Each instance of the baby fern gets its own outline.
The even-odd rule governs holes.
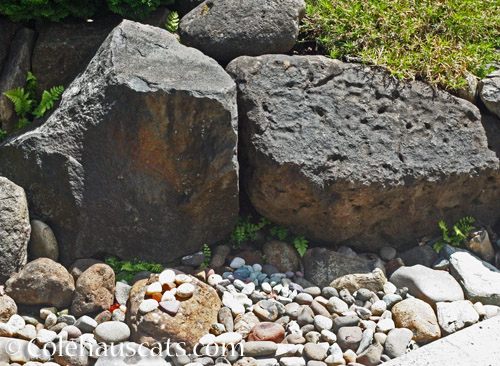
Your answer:
[[[210,247],[206,244],[204,244],[204,253],[205,259],[201,266],[202,268],[206,268],[210,266],[209,265],[211,258],[211,251]]]
[[[170,12],[166,20],[165,27],[169,32],[173,33],[177,31],[178,30],[179,22],[179,17],[177,12],[175,11],[171,11],[173,12]]]
[[[439,221],[439,227],[441,228],[443,237],[442,239],[434,244],[434,248],[439,254],[439,252],[445,244],[449,244],[453,246],[458,246],[462,244],[468,237],[471,231],[474,230],[474,226],[470,225],[476,220],[472,217],[464,217],[457,222],[453,227],[453,231],[450,233],[444,221]]]
[[[11,100],[14,105],[14,110],[19,117],[19,121],[14,128],[13,132],[22,128],[31,123],[32,117],[39,118],[43,117],[48,110],[54,107],[54,103],[59,99],[64,90],[63,86],[52,87],[49,91],[45,90],[39,103],[35,97],[36,77],[30,72],[28,72],[25,88],[21,87],[16,88],[3,93],[7,98]]]

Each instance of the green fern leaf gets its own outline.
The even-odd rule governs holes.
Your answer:
[[[31,111],[32,105],[31,107],[32,101],[29,97],[29,94],[24,91],[24,88],[18,87],[18,88],[2,93],[13,102],[16,114],[19,116],[23,117]]]
[[[179,17],[177,12],[176,11],[172,11],[168,16],[165,24],[165,28],[170,32],[173,33],[177,31],[179,24]]]
[[[42,99],[37,107],[33,112],[33,115],[38,118],[43,117],[48,110],[54,107],[55,101],[59,100],[60,95],[64,92],[64,86],[58,86],[56,87],[52,87],[49,91],[45,90],[42,95]]]
[[[28,75],[26,79],[26,92],[28,95],[30,100],[32,100],[32,108],[35,108],[37,104],[36,97],[36,84],[37,80],[35,76],[30,72],[28,70]]]

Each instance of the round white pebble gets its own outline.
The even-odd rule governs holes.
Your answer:
[[[221,276],[217,274],[213,274],[209,276],[207,281],[210,286],[215,286],[220,283],[223,279],[222,276]]]
[[[185,274],[179,274],[175,276],[175,283],[180,284],[188,283],[192,282],[192,278],[189,276]]]
[[[159,282],[154,282],[147,287],[146,291],[146,295],[151,295],[157,293],[161,293],[162,291],[162,284]]]
[[[189,283],[182,283],[177,289],[176,295],[182,298],[187,298],[192,296],[195,290],[195,286],[193,284]]]
[[[145,299],[147,300],[143,300],[139,306],[139,310],[140,312],[145,314],[153,311],[157,309],[159,305],[157,301],[153,299]]]
[[[174,271],[170,269],[166,269],[168,270],[164,270],[159,276],[159,281],[162,285],[168,283],[173,283],[175,280],[175,276],[176,276]]]

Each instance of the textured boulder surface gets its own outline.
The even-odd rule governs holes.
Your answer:
[[[70,264],[74,258],[86,258],[107,252],[123,258],[158,259],[158,253],[166,253],[172,258],[199,250],[204,243],[210,244],[223,238],[236,224],[238,212],[238,165],[236,155],[237,133],[236,89],[233,81],[216,62],[194,49],[181,46],[173,35],[161,29],[124,20],[109,35],[83,73],[71,84],[63,95],[60,106],[44,124],[0,144],[0,172],[18,181],[27,191],[31,213],[47,222],[56,234],[63,263]]]
[[[73,278],[69,273],[64,266],[47,258],[40,258],[29,263],[18,273],[10,278],[6,283],[5,292],[15,300],[17,304],[34,305],[49,305],[58,308],[64,308],[70,305],[72,300],[75,288]]]
[[[105,20],[97,20],[93,22],[63,23],[50,23],[44,26],[40,31],[33,51],[32,66],[33,72],[37,79],[37,92],[40,96],[43,91],[57,85],[64,85],[65,87],[70,84],[79,72],[83,71],[99,47],[106,38],[110,31],[118,24],[119,20],[112,17]]]
[[[0,33],[2,41],[0,45],[0,73],[1,73],[4,63],[8,55],[9,47],[12,40],[16,32],[20,25],[10,22],[5,18],[0,19],[0,20]]]
[[[201,337],[209,332],[210,327],[213,323],[217,323],[217,316],[221,306],[221,301],[215,290],[211,287],[193,277],[191,283],[195,285],[196,289],[193,295],[189,299],[181,301],[179,309],[174,317],[159,309],[153,311],[146,314],[139,313],[139,306],[144,299],[146,290],[147,284],[153,282],[154,275],[150,280],[143,280],[139,281],[132,287],[129,302],[127,314],[127,322],[132,331],[131,340],[143,345],[167,342],[170,338],[170,342],[185,342],[184,350],[191,351]]]
[[[481,81],[480,92],[480,97],[482,101],[490,112],[499,117],[500,117],[500,70],[498,70],[493,72],[488,75]]]
[[[28,71],[30,71],[30,66],[32,50],[35,38],[35,32],[27,28],[21,28],[16,33],[10,44],[9,52],[0,75],[0,109],[1,129],[11,132],[18,119],[14,109],[14,104],[2,93],[18,87],[24,87]]]
[[[27,263],[27,248],[31,229],[29,221],[29,214],[25,191],[20,187],[15,184],[4,177],[0,177],[0,284],[5,282],[11,275],[16,273]]]
[[[229,61],[239,56],[246,55],[256,56],[266,54],[288,52],[295,44],[299,29],[300,20],[305,13],[305,5],[304,0],[207,0],[199,5],[182,18],[179,27],[179,33],[183,44],[199,49],[206,54],[220,61]]]
[[[376,266],[376,261],[366,259],[359,257],[353,257],[324,248],[316,247],[306,251],[303,258],[305,274],[305,278],[312,283],[321,287],[329,286],[331,282],[345,275],[352,274],[371,273]]]
[[[80,316],[90,313],[94,313],[100,311],[108,310],[114,302],[115,288],[115,274],[112,268],[105,264],[101,263],[92,266],[83,272],[78,278],[76,282],[76,288],[71,309],[73,315]]]
[[[479,110],[472,104],[420,82],[402,83],[377,69],[316,56],[266,55],[254,58],[244,56],[232,61],[226,69],[237,82],[241,138],[243,147],[244,183],[251,201],[259,212],[270,220],[288,227],[294,232],[323,243],[332,244],[344,243],[373,250],[386,245],[408,245],[437,227],[436,223],[444,217],[455,220],[468,214],[491,224],[499,217],[498,158],[488,148]]]

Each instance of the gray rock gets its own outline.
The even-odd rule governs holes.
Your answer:
[[[285,53],[294,47],[298,33],[300,20],[305,13],[305,4],[303,0],[290,0],[285,2],[278,0],[248,0],[236,3],[231,0],[207,0],[199,5],[182,18],[179,27],[179,33],[183,44],[200,49],[203,52],[219,61],[229,61],[239,56],[246,55],[254,56],[273,53]],[[244,23],[244,27],[240,26]]]
[[[95,366],[120,366],[124,365],[145,366],[170,366],[170,364],[163,358],[151,352],[151,350],[139,344],[131,342],[126,342],[120,344],[114,345],[109,348],[107,354],[100,357],[95,364]]]
[[[474,302],[480,301],[484,304],[495,305],[500,306],[500,270],[481,260],[466,251],[456,251],[450,254],[448,258],[450,262],[450,271],[453,276],[458,279],[464,290],[466,298]]]
[[[127,324],[121,322],[115,321],[110,321],[99,324],[94,331],[95,337],[98,342],[103,342],[108,344],[113,343],[118,343],[123,342],[128,340],[130,336],[130,330]]]
[[[94,331],[98,324],[96,321],[88,316],[85,315],[81,317],[76,321],[75,326],[83,332],[81,333],[91,333]]]
[[[62,342],[57,346],[54,358],[57,363],[62,366],[87,366],[89,363],[89,352],[84,346],[79,343],[75,342]]]
[[[298,312],[297,321],[299,325],[303,326],[308,324],[312,324],[314,320],[314,313],[310,306],[304,305]]]
[[[19,25],[9,21],[7,18],[2,18],[0,21],[0,34],[2,34],[2,43],[0,46],[0,74],[3,68],[4,63],[8,55],[9,49],[10,44],[16,32],[20,26]]]
[[[53,232],[48,225],[38,220],[31,220],[31,234],[28,246],[30,256],[34,259],[45,257],[57,261],[59,256],[57,240]]]
[[[348,315],[336,317],[333,321],[333,331],[336,332],[343,327],[348,327],[357,326],[360,320],[358,316],[355,314],[350,314]]]
[[[32,214],[49,222],[59,241],[62,263],[68,263],[75,259],[109,251],[119,257],[156,260],[159,252],[167,250],[171,259],[200,249],[200,243],[212,244],[232,231],[238,215],[238,165],[236,156],[237,126],[236,89],[233,81],[216,62],[194,49],[180,45],[175,37],[165,30],[124,20],[106,39],[86,69],[65,91],[59,107],[44,124],[0,144],[0,172],[29,188],[28,194]]]
[[[438,256],[437,252],[431,247],[426,245],[424,246],[417,246],[399,254],[399,257],[402,259],[406,266],[413,266],[419,264],[427,267],[431,267],[433,263],[437,260]]]
[[[326,359],[327,355],[328,347],[328,343],[325,347],[325,344],[307,343],[306,343],[304,347],[304,354],[307,358],[311,360],[322,361]]]
[[[500,70],[496,70],[485,77],[480,83],[480,93],[479,93],[481,100],[490,112],[500,117]]]
[[[356,351],[360,345],[362,337],[362,331],[360,327],[354,326],[346,326],[348,327],[343,327],[338,330],[337,337],[337,342],[343,351],[350,349]]]
[[[416,238],[440,232],[436,222],[447,216],[452,221],[467,214],[487,224],[495,224],[500,214],[497,205],[500,193],[496,183],[500,177],[498,158],[489,149],[479,110],[470,103],[418,81],[400,83],[383,71],[363,65],[342,62],[318,56],[265,55],[258,57],[241,57],[231,62],[227,68],[239,87],[240,134],[246,165],[243,179],[250,199],[257,210],[269,219],[289,227],[293,232],[326,244],[342,244],[368,249],[376,249],[387,245],[396,247],[413,244]],[[432,205],[432,210],[421,209]]]
[[[0,221],[2,225],[2,230],[0,230],[0,267],[0,283],[4,283],[11,275],[16,273],[26,264],[27,258],[27,247],[30,234],[30,230],[28,206],[25,193],[23,189],[7,179],[0,176]]]
[[[17,304],[34,305],[49,305],[58,308],[67,308],[71,303],[75,287],[73,278],[62,265],[47,258],[40,258],[27,264],[21,271],[10,278],[6,283],[5,292],[15,300]]]
[[[346,291],[354,292],[360,289],[365,288],[374,292],[381,291],[383,290],[384,286],[387,282],[384,272],[379,268],[375,268],[372,272],[368,273],[358,273],[348,274],[338,278],[329,285],[339,290],[339,295],[342,299],[342,294],[345,294]],[[355,301],[349,298],[348,305]]]
[[[125,283],[121,282],[117,282],[116,284],[115,291],[115,295],[117,302],[121,305],[127,305],[127,302],[129,298],[131,289],[132,287],[129,285]]]
[[[204,263],[205,259],[205,255],[203,251],[202,251],[192,254],[188,254],[190,255],[184,256],[181,260],[183,265],[197,267]]]
[[[394,358],[404,355],[409,344],[413,336],[413,332],[406,328],[397,328],[391,330],[388,334],[386,340],[384,344],[385,351],[389,357]]]
[[[301,357],[282,357],[280,360],[280,365],[283,366],[305,366],[306,364],[305,359]]]
[[[397,253],[396,249],[395,249],[391,247],[382,247],[379,252],[379,255],[382,260],[386,261],[390,261],[394,259],[396,257]]]
[[[447,271],[436,270],[420,265],[416,265],[411,267],[401,267],[394,272],[390,277],[390,281],[399,288],[407,287],[410,294],[418,298],[427,302],[435,307],[437,302],[464,300],[464,294],[462,288],[452,276]]]
[[[356,354],[360,354],[366,350],[372,343],[374,335],[374,330],[370,328],[368,328],[363,331],[361,340],[358,349],[356,350]]]
[[[466,240],[466,247],[481,258],[486,261],[491,263],[495,256],[495,252],[491,243],[487,230],[484,228],[476,232],[471,233],[470,236],[471,236],[470,240]]]
[[[119,23],[119,17],[95,18],[93,22],[52,22],[43,24],[39,31],[38,37],[33,51],[32,64],[33,72],[37,78],[37,93],[40,97],[43,91],[57,85],[68,86],[78,74],[83,71],[109,33]]]
[[[19,118],[15,112],[13,103],[2,93],[20,87],[24,87],[28,71],[32,68],[30,64],[32,50],[35,38],[35,32],[27,28],[21,28],[16,33],[10,45],[10,50],[9,55],[6,60],[0,78],[0,118],[2,123],[1,128],[8,132],[12,131]],[[15,183],[20,184],[20,182]]]
[[[359,257],[351,257],[326,248],[316,247],[307,250],[303,258],[304,264],[305,276],[307,280],[321,287],[329,286],[331,282],[339,277],[352,273],[370,273],[374,268],[374,261],[370,261]]]
[[[254,341],[250,342],[246,342],[243,347],[244,357],[254,357],[267,356],[274,355],[277,349],[277,343],[270,341]]]
[[[276,241],[270,241],[265,244],[263,248],[263,253],[265,256],[265,263],[276,267],[279,271],[284,273],[288,271],[296,272],[296,271],[300,270],[300,257],[296,249],[291,245],[285,242],[274,240]]]
[[[438,323],[445,334],[450,334],[460,330],[466,327],[474,324],[479,321],[479,315],[469,300],[461,300],[463,301],[443,302],[438,302],[436,305]]]

